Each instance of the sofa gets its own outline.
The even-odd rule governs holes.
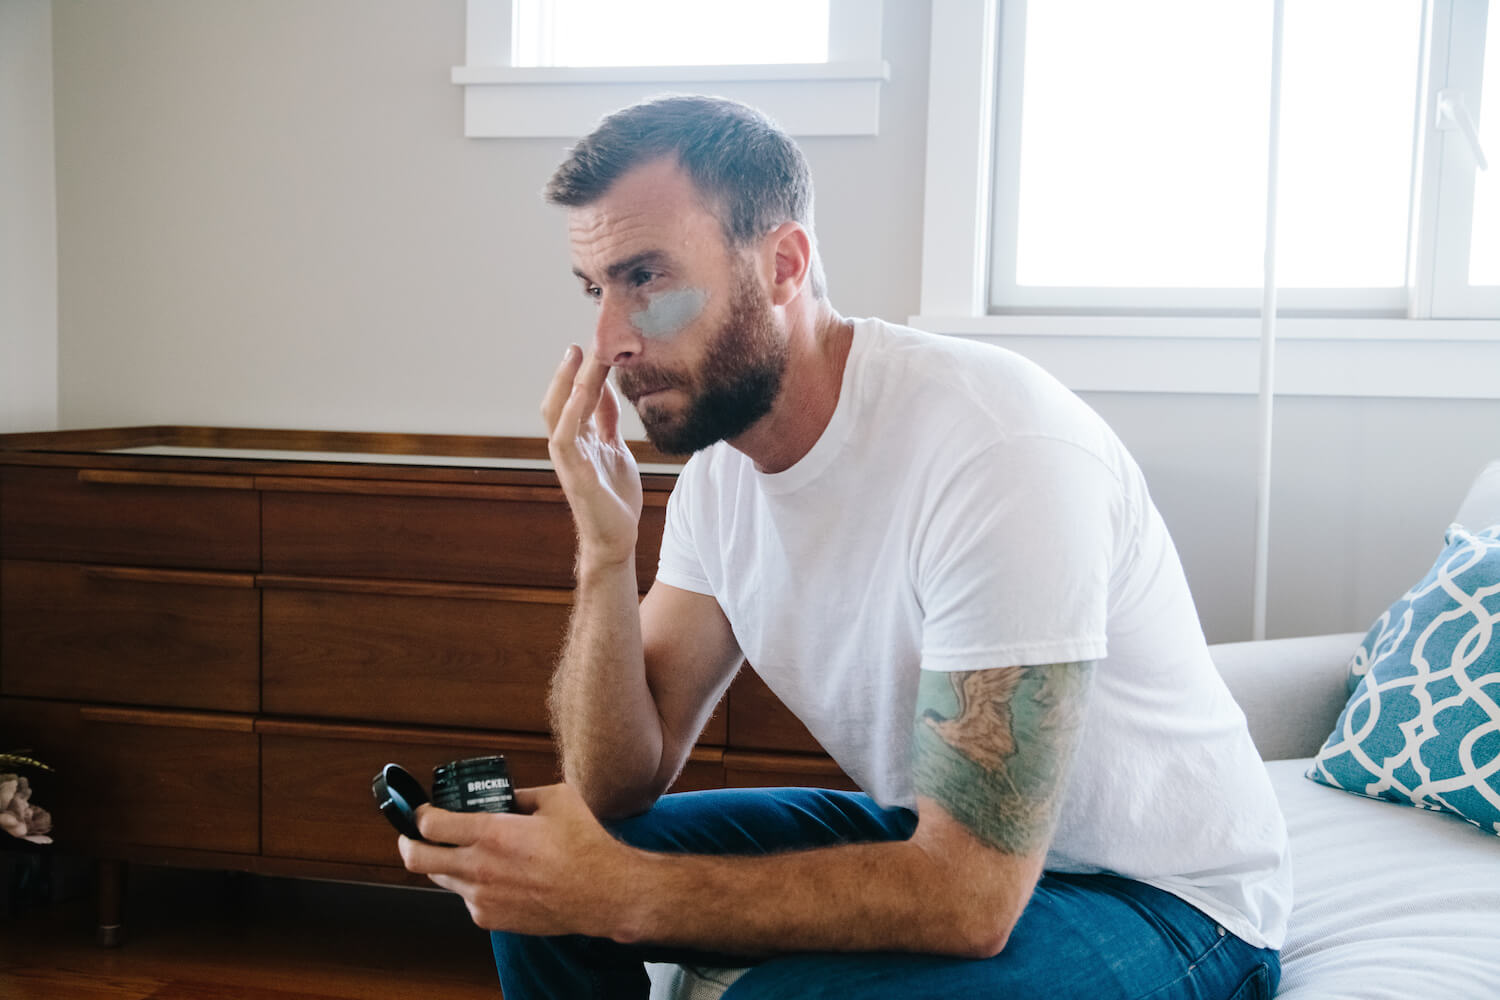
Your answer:
[[[1500,998],[1500,830],[1483,829],[1455,815],[1361,796],[1309,780],[1307,774],[1351,698],[1350,660],[1368,634],[1359,632],[1214,645],[1213,660],[1242,708],[1277,793],[1287,823],[1294,866],[1294,906],[1282,958],[1281,1000],[1473,1000]],[[714,1000],[743,970],[690,968],[652,965],[653,1000]],[[1474,532],[1500,523],[1500,460],[1482,470],[1454,520]],[[1489,678],[1500,674],[1500,593],[1484,599],[1494,633],[1489,650]],[[1500,768],[1500,757],[1490,751],[1488,769]],[[1486,681],[1486,690],[1500,694],[1500,681]],[[1490,773],[1491,788],[1500,788],[1500,776]],[[1442,537],[1442,525],[1434,525],[1434,543]]]

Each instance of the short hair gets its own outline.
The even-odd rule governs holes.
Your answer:
[[[794,141],[764,114],[744,104],[727,99],[702,96],[670,96],[649,100],[614,112],[574,146],[548,182],[543,195],[552,204],[570,207],[586,206],[601,198],[620,177],[641,164],[672,155],[719,219],[729,247],[742,248],[789,220],[803,225],[813,243],[810,284],[815,299],[826,298],[826,283],[813,234],[813,185],[806,159]]]

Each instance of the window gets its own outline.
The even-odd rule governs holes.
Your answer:
[[[997,97],[995,219],[989,304],[998,312],[1045,307],[1257,312],[1263,279],[1272,27],[1268,3],[1161,0],[1124,5],[1098,0],[1006,4],[999,61],[1022,68],[1003,77]],[[1429,125],[1421,116],[1424,37],[1432,41],[1428,61],[1436,87],[1456,105],[1479,106],[1477,33],[1466,20],[1484,21],[1484,1],[1453,4],[1451,23],[1425,33],[1423,5],[1415,0],[1288,0],[1285,10],[1276,265],[1281,307],[1289,314],[1327,313],[1405,316],[1440,262],[1424,254],[1407,282],[1411,224],[1454,205],[1443,185],[1428,185],[1413,199],[1414,164]],[[1483,237],[1482,185],[1475,185],[1472,211],[1441,219],[1438,225],[1457,228],[1445,273],[1470,276],[1468,236]],[[1454,183],[1473,182],[1475,159],[1463,133],[1451,126],[1431,138],[1456,165]],[[1439,291],[1430,305],[1439,316],[1466,311]]]
[[[882,0],[630,0],[467,0],[467,65],[453,69],[452,80],[465,89],[465,135],[472,137],[581,137],[609,111],[663,92],[716,94],[743,100],[764,110],[795,135],[872,135],[878,133],[880,88],[889,71],[880,54]]]
[[[998,310],[1059,307],[1258,311],[1264,274],[1272,23],[1270,4],[1258,2],[1049,0],[1032,4],[1007,4],[999,60],[1022,69],[1003,78],[998,98],[991,305]],[[1287,7],[1283,76],[1278,274],[1284,308],[1321,306],[1402,314],[1421,7],[1410,0],[1293,0]],[[1346,38],[1354,20],[1361,22],[1358,45]]]
[[[1439,204],[1432,214],[1430,253],[1423,255],[1419,277],[1431,283],[1433,315],[1500,317],[1500,4],[1492,8],[1482,0],[1455,0],[1435,5],[1433,24],[1433,79],[1429,89],[1434,149],[1427,162],[1431,173],[1424,195]],[[1487,161],[1488,170],[1475,170],[1480,161]]]
[[[1031,353],[1076,388],[1252,392],[1265,259],[1273,32],[1272,5],[1258,0],[1147,0],[1129,5],[1102,0],[981,0],[967,5],[935,2],[921,314],[913,321],[944,332],[1001,340]],[[1288,349],[1278,359],[1287,393],[1500,397],[1495,381],[1465,370],[1500,371],[1500,169],[1481,166],[1500,157],[1500,41],[1487,0],[1284,0],[1276,258],[1278,334]]]
[[[656,66],[824,63],[828,61],[828,0],[760,0],[756,3],[705,3],[700,0],[650,0],[622,3],[617,0],[513,0],[512,66]]]

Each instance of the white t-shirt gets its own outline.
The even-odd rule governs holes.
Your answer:
[[[783,473],[765,474],[723,442],[692,457],[670,498],[657,580],[718,599],[748,662],[858,785],[883,806],[915,807],[910,758],[919,670],[969,670],[1096,660],[1081,738],[1046,864],[1048,871],[1116,873],[1177,894],[1253,945],[1280,947],[1291,905],[1291,872],[1284,821],[1242,715],[1212,664],[1180,562],[1138,467],[1103,420],[1052,377],[1015,353],[866,319],[857,321],[835,414],[810,452]]]

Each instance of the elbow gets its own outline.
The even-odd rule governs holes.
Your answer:
[[[996,927],[993,922],[981,922],[979,926],[972,928],[965,936],[964,947],[959,957],[981,960],[997,957],[1005,948],[1011,932],[1011,926]]]
[[[638,777],[633,780],[624,780],[627,776],[611,773],[605,781],[597,774],[580,774],[565,766],[564,781],[573,786],[595,817],[604,822],[623,820],[642,814],[653,808],[665,790],[654,777]]]
[[[595,817],[603,822],[624,820],[649,811],[655,804],[659,796],[640,790],[617,788],[604,789],[587,787],[581,784],[576,784],[579,794]]]
[[[597,808],[591,805],[591,810],[599,821],[606,823],[620,822],[648,812],[656,804],[654,799],[621,799],[602,802]]]
[[[1014,897],[992,893],[976,893],[963,900],[961,909],[953,913],[947,924],[951,931],[942,949],[956,957],[980,960],[993,958],[1005,950],[1020,915]]]
[[[602,821],[622,820],[644,813],[653,807],[664,791],[654,771],[645,766],[616,758],[605,762],[598,762],[564,752],[561,771],[563,781],[574,788],[595,817]]]
[[[956,914],[948,924],[948,932],[934,950],[956,958],[982,960],[993,958],[1004,950],[1009,940],[1014,922],[996,920],[992,914],[976,909],[963,914]]]

